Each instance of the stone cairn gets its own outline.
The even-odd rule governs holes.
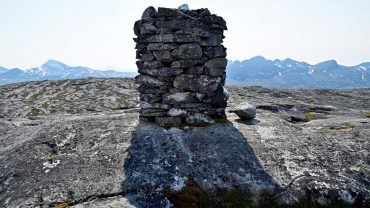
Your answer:
[[[217,118],[226,118],[225,109],[227,103],[228,93],[224,87],[226,75],[226,49],[222,44],[224,36],[223,31],[227,30],[226,23],[223,18],[210,13],[208,9],[189,10],[187,5],[182,5],[179,9],[161,8],[148,7],[144,12],[141,19],[135,22],[134,28],[136,48],[137,65],[139,74],[135,79],[139,83],[140,101],[140,120],[155,122],[162,126],[167,127],[184,125],[199,126],[213,124]]]

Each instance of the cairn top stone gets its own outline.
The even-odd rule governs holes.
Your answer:
[[[145,9],[143,13],[141,18],[145,20],[146,19],[147,19],[157,16],[157,12],[155,8],[153,6],[149,6],[149,7]]]

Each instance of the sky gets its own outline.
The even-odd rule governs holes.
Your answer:
[[[334,59],[340,64],[347,65],[356,65],[370,60],[370,0],[194,0],[163,0],[159,1],[149,0],[131,1],[123,0],[0,0],[0,66],[11,68],[17,67],[24,69],[39,66],[50,59],[55,59],[72,66],[85,66],[96,69],[115,69],[123,71],[135,71],[135,48],[133,28],[134,22],[140,18],[143,12],[147,6],[176,8],[186,2],[191,9],[208,8],[212,13],[223,17],[227,21],[228,29],[225,33],[224,45],[228,50],[228,60],[242,60],[261,55],[269,59],[282,59],[289,58],[314,64],[327,60]]]

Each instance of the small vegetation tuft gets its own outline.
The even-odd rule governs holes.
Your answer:
[[[305,112],[305,117],[307,121],[310,121],[314,119],[312,112],[307,112],[306,114]]]

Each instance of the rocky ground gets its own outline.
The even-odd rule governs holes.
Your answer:
[[[228,112],[228,118],[208,127],[183,127],[166,129],[153,124],[139,121],[137,84],[131,79],[91,79],[32,82],[5,85],[0,87],[0,207],[169,207],[173,205],[177,207],[275,207],[283,204],[296,204],[291,206],[301,207],[309,203],[313,206],[369,207],[370,187],[370,117],[370,89],[342,90],[283,90],[254,87],[243,88],[227,87],[230,97],[227,110],[232,110],[236,105],[247,102],[257,106],[257,118],[248,122],[239,120],[235,114]]]

